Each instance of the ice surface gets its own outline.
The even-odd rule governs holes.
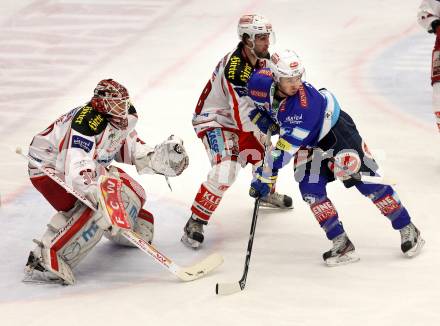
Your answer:
[[[0,166],[4,172],[0,188],[2,203],[0,210],[0,325],[175,325],[350,325],[375,326],[438,325],[440,318],[438,208],[440,177],[440,144],[430,106],[430,55],[434,39],[415,24],[418,1],[374,0],[360,2],[347,0],[323,1],[267,0],[226,1],[74,0],[56,1],[2,0],[0,4],[0,151]],[[237,43],[236,24],[239,15],[251,12],[262,13],[272,20],[279,46],[293,48],[303,58],[309,81],[317,87],[325,87],[335,93],[344,109],[351,114],[386,175],[398,181],[396,189],[426,241],[423,253],[414,259],[405,259],[400,252],[400,237],[369,201],[354,190],[345,190],[339,183],[330,185],[328,191],[361,258],[360,262],[338,268],[325,268],[320,255],[331,246],[302,200],[289,167],[280,172],[278,189],[294,197],[295,210],[283,212],[261,209],[246,290],[228,298],[215,296],[215,283],[239,281],[242,271],[254,201],[247,194],[251,171],[247,168],[228,192],[206,230],[206,242],[201,250],[191,251],[179,242],[194,195],[210,168],[203,147],[192,130],[191,116],[199,95],[216,64]],[[140,116],[138,131],[143,139],[152,144],[158,143],[174,132],[183,138],[190,156],[190,166],[181,177],[171,180],[174,192],[170,193],[163,177],[143,176],[137,178],[148,191],[148,205],[156,220],[155,244],[181,265],[188,265],[213,252],[221,253],[226,261],[217,271],[193,283],[181,283],[136,249],[119,248],[103,240],[76,270],[77,284],[69,287],[24,284],[20,282],[28,251],[33,248],[32,238],[39,238],[53,211],[27,181],[26,163],[13,152],[17,145],[26,146],[34,134],[42,130],[58,116],[88,100],[97,80],[112,77],[128,87]]]

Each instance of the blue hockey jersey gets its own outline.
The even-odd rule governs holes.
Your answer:
[[[270,69],[264,68],[254,72],[248,83],[248,93],[257,108],[264,111],[270,115],[280,128],[280,132],[279,139],[275,147],[266,157],[266,161],[271,169],[277,170],[286,165],[299,149],[301,147],[313,147],[317,145],[319,140],[323,138],[337,122],[339,115],[340,107],[334,95],[325,89],[317,90],[309,83],[303,82],[297,93],[279,101],[274,96],[276,88]]]

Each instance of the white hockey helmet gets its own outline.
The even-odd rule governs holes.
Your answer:
[[[305,69],[298,55],[294,51],[287,49],[279,51],[276,51],[272,53],[269,63],[269,66],[273,73],[275,82],[279,82],[281,77],[299,77],[303,75]]]
[[[241,16],[237,28],[238,35],[241,41],[244,34],[248,34],[252,42],[256,41],[255,40],[255,36],[259,34],[268,34],[274,43],[275,39],[275,35],[272,29],[272,24],[268,20],[268,19],[263,16],[255,14],[247,14]]]

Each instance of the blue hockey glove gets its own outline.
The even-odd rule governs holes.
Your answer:
[[[266,134],[268,133],[268,130],[271,130],[272,135],[280,133],[279,132],[279,128],[278,126],[268,113],[256,108],[249,113],[249,117],[254,124],[256,124],[261,131]]]
[[[278,173],[278,170],[272,170],[266,171],[261,167],[257,168],[257,169],[249,191],[249,195],[254,198],[258,198],[265,197],[270,193],[272,189],[275,185]]]

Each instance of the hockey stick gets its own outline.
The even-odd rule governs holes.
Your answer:
[[[260,197],[257,197],[255,200],[252,221],[250,230],[250,234],[248,243],[246,256],[245,261],[243,274],[241,278],[238,282],[232,283],[216,283],[216,295],[228,295],[236,293],[240,291],[244,290],[248,273],[253,244],[258,215],[260,204]],[[265,147],[264,156],[262,162],[262,166],[264,166],[266,153],[269,147],[270,143],[271,132],[269,129],[267,136]]]
[[[144,252],[151,256],[156,262],[183,281],[191,281],[202,277],[223,263],[223,257],[217,253],[212,254],[201,261],[191,266],[186,267],[182,267],[178,265],[147,242],[142,239],[134,232],[130,230],[121,230],[122,235]],[[21,148],[17,146],[16,153],[26,159],[29,163],[37,168],[67,191],[73,195],[94,211],[97,211],[97,209],[90,200],[81,193],[77,191],[67,184],[51,169],[43,167],[40,162],[28,155],[23,154]]]

